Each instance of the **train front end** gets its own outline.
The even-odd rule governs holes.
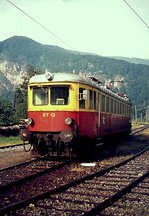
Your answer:
[[[49,73],[45,75],[37,75],[32,77],[29,82],[28,89],[28,119],[23,119],[20,134],[21,139],[25,142],[28,142],[33,145],[33,149],[41,155],[71,155],[75,154],[74,141],[77,137],[77,130],[78,118],[77,105],[78,101],[76,92],[78,92],[77,87],[78,86],[76,82],[70,82],[67,74],[66,73],[67,79],[65,79],[65,74],[56,73],[55,75]]]

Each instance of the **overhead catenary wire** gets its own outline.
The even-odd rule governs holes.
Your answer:
[[[80,52],[79,52],[72,47],[72,46],[62,39],[55,34],[42,24],[30,15],[20,8],[15,4],[11,1],[9,0],[5,0],[12,5],[17,9],[20,11],[29,18],[37,24],[42,28],[45,30],[54,37],[61,42],[70,48],[75,52],[79,54],[80,56]],[[149,27],[149,26],[140,16],[130,5],[126,0],[123,0],[128,6],[136,15],[144,24],[148,29]]]
[[[37,24],[42,28],[45,30],[54,37],[61,42],[66,45],[74,51],[79,54],[81,54],[77,51],[70,45],[62,39],[55,34],[42,24],[39,22],[34,18],[30,15],[20,8],[15,4],[11,1],[9,0],[5,0],[12,5],[17,9],[20,11],[29,18]]]
[[[11,1],[9,0],[5,0],[13,6],[18,10],[21,12],[31,20],[41,27],[43,29],[48,32],[48,33],[54,37],[62,43],[64,44],[77,54],[80,56],[82,57],[80,58],[88,59],[84,56],[86,55],[81,54],[81,52],[80,52],[75,49],[69,44],[61,38],[48,29],[47,27],[38,21],[30,15],[20,8],[15,4]],[[132,7],[133,6],[130,6],[126,0],[123,0],[136,15],[144,24],[148,29],[149,27],[149,26],[139,15]]]
[[[149,26],[141,17],[132,7],[126,0],[123,0],[128,6],[135,14],[143,23],[148,29],[149,27]]]

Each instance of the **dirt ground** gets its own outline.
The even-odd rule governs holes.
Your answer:
[[[25,152],[23,148],[23,146],[18,146],[20,147],[16,147],[8,149],[0,149],[0,169],[7,167],[12,166],[16,164],[22,163],[31,159],[34,158],[32,154],[29,152]]]
[[[148,129],[144,131],[131,137],[131,136],[123,141],[119,141],[115,144],[111,144],[109,140],[109,146],[105,147],[107,148],[97,149],[97,150],[93,158],[94,161],[102,162],[100,163],[106,162],[107,159],[107,163],[111,162],[116,159],[117,161],[125,159],[140,151],[144,148],[148,146],[149,146],[149,129]],[[33,155],[32,152],[25,152],[23,146],[18,146],[16,147],[4,149],[0,149],[0,169],[24,162],[29,160],[35,158],[36,155]]]

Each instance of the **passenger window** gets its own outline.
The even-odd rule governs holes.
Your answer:
[[[47,105],[48,103],[48,88],[46,87],[41,87],[37,88],[33,88],[33,104],[36,105]]]
[[[110,99],[110,113],[113,113],[113,99]]]
[[[122,103],[120,103],[120,114],[122,114]]]
[[[89,90],[89,99],[90,97],[89,105],[89,109],[93,109],[93,91],[91,90]]]
[[[106,112],[109,112],[109,97],[106,97]]]
[[[124,105],[124,115],[126,115],[126,105]]]
[[[133,107],[129,106],[129,116],[131,116],[132,112],[132,108]]]
[[[124,104],[122,104],[122,113],[124,116]]]
[[[82,88],[79,88],[79,108],[85,108],[85,101],[83,97],[83,91],[86,89]]]
[[[96,91],[94,91],[94,108],[96,111]]]
[[[117,103],[114,99],[114,114],[116,114],[116,105]]]
[[[101,111],[104,112],[105,110],[105,95],[102,95],[101,98]]]
[[[120,104],[121,103],[117,102],[117,114],[120,114]]]
[[[127,114],[129,117],[129,108],[130,106],[128,104],[127,109]]]
[[[123,115],[124,113],[124,104],[122,103],[120,103],[120,114]]]
[[[100,109],[100,94],[98,92],[97,104],[97,109]]]

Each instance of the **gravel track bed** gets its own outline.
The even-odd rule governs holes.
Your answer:
[[[39,161],[30,162],[29,164],[18,166],[20,167],[15,167],[11,169],[3,171],[0,172],[0,187],[2,186],[13,182],[26,177],[29,176],[33,175],[42,171],[50,168],[54,166],[59,164],[59,162],[54,161],[38,160]]]
[[[116,216],[120,215],[121,216],[148,216],[149,214],[149,178],[145,178],[144,181],[139,184],[138,185],[138,186],[131,190],[131,192],[123,196],[119,201],[114,203],[113,205],[102,212],[101,211],[101,215],[105,215]]]
[[[102,203],[104,201],[109,197],[115,194],[115,192],[120,190],[125,187],[123,181],[127,183],[126,185],[130,184],[140,176],[147,172],[149,169],[147,162],[149,159],[149,154],[148,156],[149,150],[142,155],[129,162],[121,167],[115,169],[104,175],[100,177],[97,177],[93,179],[80,184],[75,187],[70,188],[64,192],[54,195],[49,196],[51,197],[39,201],[32,205],[30,205],[24,209],[17,210],[17,213],[21,215],[53,215],[57,216],[62,215],[76,216],[83,215],[85,212],[90,210],[95,207],[98,203]],[[124,173],[126,169],[128,173],[130,167],[130,173],[132,169],[131,165],[134,166],[134,164],[138,164],[138,169],[131,177],[130,175],[120,176],[120,172]],[[142,171],[142,165],[144,165],[144,169]],[[93,187],[89,187],[89,185],[92,186]],[[117,171],[119,171],[118,173],[117,175]],[[146,164],[143,163],[146,162]],[[108,178],[108,183],[107,181]]]
[[[149,130],[147,131],[142,132],[138,135],[133,136],[126,140],[119,143],[110,145],[106,148],[97,149],[97,150],[93,156],[93,160],[92,161],[97,163],[100,166],[95,168],[80,167],[80,165],[77,165],[71,169],[66,170],[76,173],[74,174],[79,176],[84,175],[90,174],[90,172],[96,172],[97,170],[105,168],[115,164],[125,159],[127,159],[143,149],[149,145]],[[44,200],[39,204],[43,207],[36,206],[32,203],[25,209],[18,210],[17,212],[8,214],[6,215],[19,215],[17,216],[25,215],[29,216],[36,215],[46,215],[44,216],[50,215],[77,215],[81,214],[81,210],[74,210],[74,214],[72,214],[72,211],[65,211],[66,209],[61,210],[56,214],[53,208],[53,201],[50,208],[49,204],[49,200]],[[12,149],[8,149],[0,150],[0,168],[4,168],[10,166],[32,159],[35,156],[29,153],[23,151],[23,147],[16,147]],[[145,195],[141,205],[138,206],[138,212],[143,212],[147,205],[145,200],[149,197]],[[128,185],[127,184],[126,178],[122,183],[116,182],[117,187]],[[48,183],[46,177],[43,181],[43,186],[41,183],[40,189],[42,192],[42,188]],[[98,185],[99,188],[105,186],[108,190],[108,186],[103,182],[100,183]],[[90,188],[87,193],[91,193],[92,187],[90,183],[87,184]],[[31,193],[29,190],[23,193],[27,196],[27,193]],[[37,189],[38,184],[34,184],[33,188],[34,187]],[[11,199],[7,193],[6,199]],[[81,190],[86,190],[83,185]],[[48,211],[52,212],[49,214],[45,213]],[[147,187],[148,183],[143,183]],[[96,191],[93,196],[94,198],[96,195]],[[134,172],[133,168],[131,172]],[[49,208],[51,210],[45,210]],[[132,214],[133,216],[138,214]],[[49,180],[52,178],[50,176]],[[53,185],[56,183],[54,181]],[[58,178],[57,184],[59,180]],[[97,189],[97,193],[99,193],[98,191]],[[130,215],[126,213],[128,216]],[[136,166],[133,167],[136,168]],[[56,202],[59,203],[59,201]],[[141,176],[141,171],[140,174]],[[144,200],[144,205],[143,203]],[[144,214],[139,214],[142,215]]]
[[[25,199],[29,199],[31,197],[36,196],[40,194],[48,191],[55,188],[82,177],[88,174],[96,172],[100,168],[98,167],[92,167],[84,168],[80,167],[80,164],[73,163],[68,165],[67,165],[57,170],[45,174],[41,176],[28,181],[22,183],[18,185],[10,187],[9,189],[2,189],[1,191],[0,202],[0,206],[6,206],[17,202]],[[77,169],[78,170],[80,171],[78,173]]]

